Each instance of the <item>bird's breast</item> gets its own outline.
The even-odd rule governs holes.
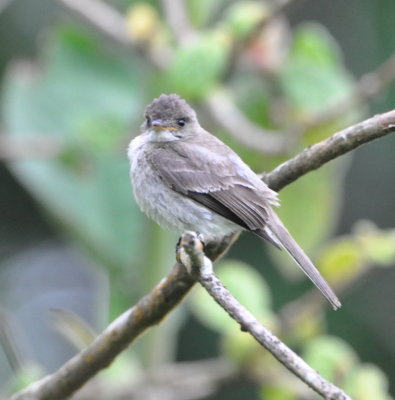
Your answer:
[[[134,139],[129,147],[128,155],[130,159],[131,167],[131,177],[135,199],[141,210],[157,223],[164,228],[176,231],[180,233],[185,230],[190,230],[200,232],[209,239],[223,236],[239,229],[236,225],[184,195],[177,192],[172,189],[163,182],[159,174],[150,161],[149,155],[152,150],[149,145],[142,143],[138,138]]]

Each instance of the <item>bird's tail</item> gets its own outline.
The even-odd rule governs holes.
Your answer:
[[[281,245],[292,257],[304,272],[326,298],[335,310],[341,307],[341,303],[333,291],[305,253],[296,242],[273,210],[270,210],[271,214],[267,226],[261,230],[255,231],[255,233],[267,240],[270,238],[269,241],[277,246]]]

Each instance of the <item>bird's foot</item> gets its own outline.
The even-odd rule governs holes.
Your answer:
[[[194,232],[196,236],[196,238],[201,242],[204,252],[205,247],[205,243],[203,234],[202,234],[198,232]],[[180,250],[180,248],[182,240],[182,236],[180,236],[176,244],[176,253],[177,255]]]
[[[182,235],[179,239],[176,245],[176,258],[178,262],[182,264],[187,268],[188,272],[192,274],[192,264],[193,262],[188,254],[185,250],[184,246],[197,246],[197,248],[200,248],[201,253],[204,257],[204,252],[205,246],[204,239],[203,235],[197,232],[187,231],[182,234]]]

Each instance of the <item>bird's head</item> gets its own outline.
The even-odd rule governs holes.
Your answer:
[[[168,95],[162,94],[146,107],[145,114],[145,120],[142,126],[142,131],[147,133],[151,136],[153,141],[172,141],[193,136],[196,127],[198,123],[195,111],[190,107],[188,103],[176,94],[170,94]]]

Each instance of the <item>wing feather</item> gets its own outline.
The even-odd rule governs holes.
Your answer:
[[[150,155],[151,162],[165,183],[174,190],[204,205],[218,214],[234,222],[244,228],[252,230],[260,229],[266,224],[268,216],[267,207],[271,207],[262,190],[266,187],[259,182],[259,189],[247,177],[249,170],[242,175],[238,169],[241,164],[233,164],[229,158],[235,153],[228,154],[228,158],[219,157],[218,153],[210,152],[206,149],[204,154],[199,153],[199,147],[195,146],[196,151],[193,156],[186,155],[186,149],[173,146],[165,146],[155,149]],[[272,191],[267,188],[268,194],[272,196]]]

